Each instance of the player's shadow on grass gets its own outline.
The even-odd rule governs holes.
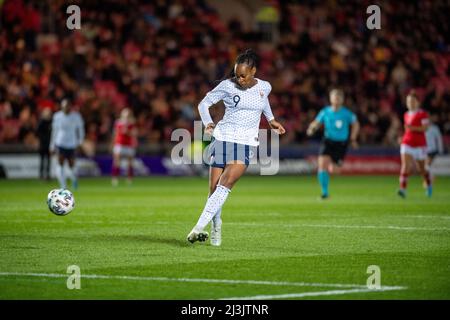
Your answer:
[[[147,235],[117,235],[111,236],[105,235],[93,236],[95,238],[107,241],[117,241],[123,243],[124,241],[131,242],[139,242],[150,243],[163,244],[170,245],[178,247],[188,247],[189,243],[184,240],[174,238],[157,236]]]
[[[9,240],[13,239],[30,240],[50,240],[59,242],[63,239],[70,241],[97,241],[123,244],[127,242],[134,242],[160,244],[164,244],[179,247],[189,247],[190,245],[186,240],[168,237],[139,234],[140,235],[112,235],[103,234],[99,235],[94,235],[83,238],[76,236],[68,235],[64,236],[42,235],[0,235],[0,243],[4,241],[1,239]],[[14,245],[9,248],[34,249],[38,249],[41,247],[20,246]]]

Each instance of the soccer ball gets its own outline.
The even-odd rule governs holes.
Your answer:
[[[57,215],[62,216],[66,215],[72,211],[74,207],[75,201],[73,195],[69,190],[63,189],[54,189],[49,192],[47,199],[47,203],[49,208],[51,212]]]

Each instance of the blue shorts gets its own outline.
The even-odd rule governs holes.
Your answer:
[[[56,148],[58,152],[58,155],[62,155],[63,157],[67,159],[74,158],[75,154],[75,149],[66,148],[60,147],[57,146]]]
[[[248,166],[250,162],[256,155],[257,147],[231,142],[227,142],[213,139],[208,148],[210,162],[209,165],[213,167],[224,168],[227,163],[234,161],[239,161]]]

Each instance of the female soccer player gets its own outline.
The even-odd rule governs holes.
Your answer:
[[[128,184],[132,184],[133,172],[133,160],[135,156],[137,141],[137,130],[132,112],[129,108],[124,108],[121,112],[120,118],[114,123],[114,138],[113,155],[112,178],[112,186],[118,186],[118,178],[120,171],[120,163],[122,158],[126,158],[128,161]]]
[[[75,166],[75,151],[82,143],[85,137],[84,126],[84,122],[80,113],[72,109],[72,105],[68,98],[61,101],[61,110],[55,113],[52,122],[52,132],[50,146],[50,150],[51,154],[57,153],[58,159],[56,170],[56,175],[60,185],[60,188],[66,189],[66,172],[64,169],[64,165],[67,160],[69,166],[67,172],[68,175],[72,182],[72,187],[75,191],[78,187],[78,181]]]
[[[435,157],[440,154],[444,154],[444,147],[442,135],[440,131],[439,126],[436,124],[437,120],[436,114],[430,117],[430,121],[427,129],[425,133],[427,148],[427,152],[426,167],[431,171],[431,166]]]
[[[340,167],[346,154],[349,141],[350,140],[352,147],[357,148],[357,138],[359,131],[359,124],[356,115],[343,105],[344,99],[344,94],[342,90],[338,89],[334,89],[330,91],[330,99],[331,105],[323,108],[319,113],[315,119],[309,126],[307,130],[307,135],[312,136],[323,124],[325,129],[324,138],[320,148],[318,160],[318,178],[322,191],[321,198],[325,199],[329,197],[328,187],[329,183],[329,173],[333,173],[333,163]]]
[[[285,128],[274,119],[269,102],[268,97],[272,87],[269,82],[256,78],[258,57],[252,50],[248,50],[239,55],[236,60],[232,77],[221,82],[203,98],[198,107],[202,121],[205,126],[205,133],[214,136],[209,148],[211,153],[210,162],[209,189],[209,197],[197,223],[187,237],[188,242],[206,241],[209,235],[204,229],[211,220],[211,244],[215,246],[221,246],[221,210],[232,188],[246,170],[258,144],[258,135],[261,112],[264,114],[271,127],[279,134],[285,134]],[[209,107],[215,104],[222,100],[225,106],[224,118],[215,125],[209,113]]]
[[[402,139],[400,151],[401,157],[401,169],[399,181],[400,183],[400,188],[398,191],[398,195],[404,199],[406,196],[408,177],[415,162],[419,171],[423,177],[426,188],[426,193],[430,198],[432,194],[432,186],[429,172],[426,167],[425,162],[427,155],[427,146],[425,134],[428,127],[429,121],[427,112],[421,109],[419,101],[415,91],[411,91],[406,98],[406,105],[408,110],[404,115],[404,124],[405,132]]]

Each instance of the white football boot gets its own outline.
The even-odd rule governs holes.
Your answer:
[[[202,242],[206,241],[207,240],[209,236],[208,232],[204,231],[197,231],[194,226],[194,229],[188,234],[187,239],[190,243],[193,243],[197,241]]]

